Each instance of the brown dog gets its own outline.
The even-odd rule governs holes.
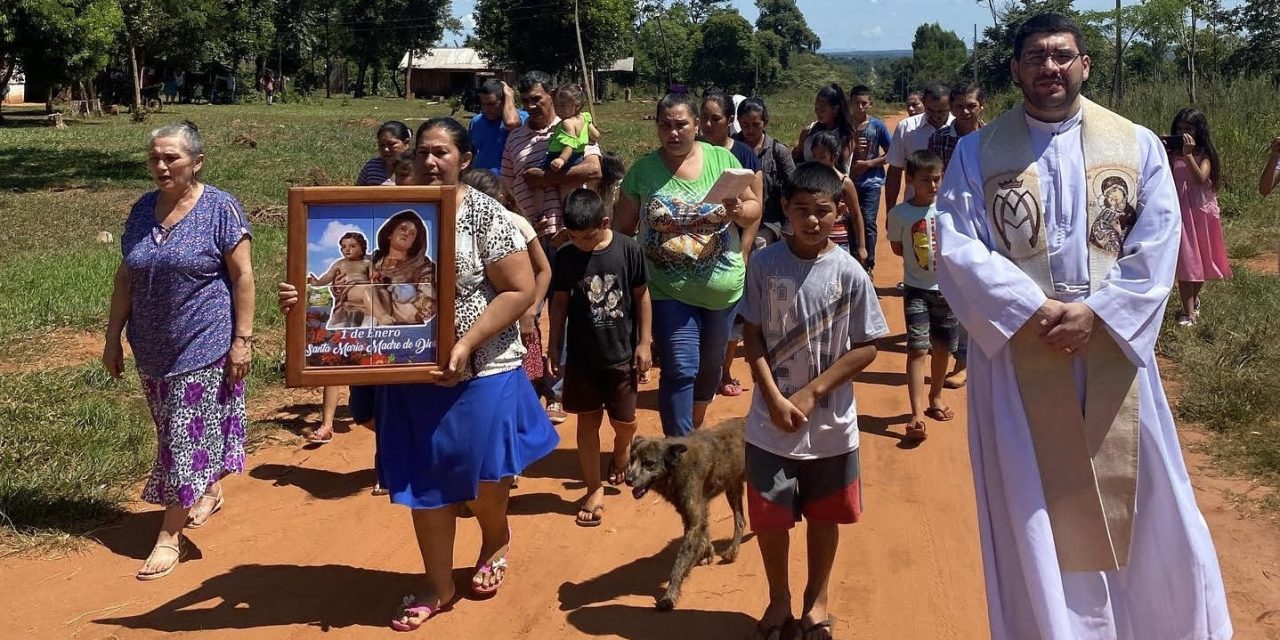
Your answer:
[[[731,544],[721,555],[723,562],[733,562],[738,554],[745,522],[743,499],[745,487],[745,455],[744,422],[738,419],[682,437],[658,438],[635,437],[632,445],[626,481],[636,499],[640,499],[650,490],[654,490],[676,508],[683,520],[684,534],[665,594],[656,603],[657,608],[665,611],[673,609],[679,597],[681,584],[694,564],[710,564],[714,551],[708,533],[708,508],[710,500],[722,493],[727,496],[734,518],[734,532]]]

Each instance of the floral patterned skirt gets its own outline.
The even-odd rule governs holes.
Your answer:
[[[176,376],[157,378],[140,373],[143,387],[157,431],[157,459],[141,496],[146,502],[166,506],[174,505],[191,508],[208,487],[225,475],[243,471],[246,416],[243,379],[233,385],[227,382],[224,358],[206,368]]]

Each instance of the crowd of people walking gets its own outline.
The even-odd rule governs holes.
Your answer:
[[[506,516],[510,492],[523,471],[558,446],[557,424],[574,414],[584,491],[574,522],[593,528],[605,519],[605,486],[626,481],[639,384],[656,365],[659,421],[666,437],[686,436],[702,427],[715,396],[743,392],[727,369],[740,339],[755,384],[746,424],[747,511],[763,557],[770,600],[756,631],[764,640],[833,638],[827,591],[841,525],[857,522],[863,514],[854,379],[871,363],[888,328],[872,283],[880,235],[903,264],[901,291],[907,335],[906,439],[923,443],[931,423],[955,419],[943,389],[968,386],[969,428],[992,636],[998,639],[1229,639],[1231,628],[1214,547],[1191,490],[1152,350],[1176,278],[1183,326],[1197,322],[1202,284],[1231,276],[1219,220],[1220,160],[1203,114],[1190,107],[1174,116],[1168,136],[1159,136],[1080,96],[1091,65],[1079,27],[1068,18],[1047,13],[1029,19],[1016,34],[1011,65],[1024,101],[987,122],[978,86],[924,86],[893,133],[874,115],[871,89],[827,84],[814,97],[814,118],[789,147],[772,132],[764,98],[670,92],[655,104],[653,149],[626,167],[608,150],[610,125],[584,108],[582,89],[531,70],[512,87],[494,79],[480,87],[481,111],[466,126],[451,118],[429,118],[414,131],[394,120],[376,129],[377,154],[360,169],[357,185],[456,185],[456,340],[439,380],[350,388],[351,415],[376,429],[378,492],[409,509],[426,576],[420,592],[406,597],[389,624],[410,631],[459,601],[451,575],[457,516],[465,509],[477,518],[482,542],[469,589],[478,596],[497,593],[510,570],[506,556],[516,536]],[[158,432],[158,456],[142,498],[166,508],[156,545],[136,576],[149,581],[172,573],[182,557],[182,530],[203,527],[227,500],[219,479],[244,470],[244,384],[254,343],[251,227],[235,197],[199,180],[206,158],[196,125],[186,122],[156,129],[148,139],[148,166],[157,187],[137,201],[126,222],[103,359],[112,376],[122,375],[126,330]],[[806,519],[808,577],[800,609],[794,609],[788,579],[789,530]],[[331,443],[339,389],[327,388],[313,444]],[[709,200],[721,175],[736,169],[754,174],[742,190]],[[1280,183],[1280,143],[1276,138],[1258,188],[1265,195]],[[298,290],[285,282],[277,290],[282,313],[298,305]],[[606,415],[614,433],[605,452],[599,434]]]

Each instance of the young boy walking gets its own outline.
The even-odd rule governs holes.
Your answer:
[[[949,355],[956,348],[958,323],[949,305],[940,293],[935,268],[935,237],[936,197],[943,172],[943,159],[929,149],[911,152],[906,161],[906,176],[913,190],[913,197],[890,210],[887,224],[891,248],[904,262],[904,309],[906,321],[908,357],[907,362],[908,390],[912,415],[906,430],[906,438],[918,442],[927,439],[925,416],[938,421],[948,421],[954,418],[954,412],[942,399]],[[924,395],[925,361],[932,351],[927,404]]]
[[[757,626],[758,637],[767,640],[789,639],[798,630],[806,640],[831,637],[826,593],[839,539],[838,525],[855,523],[861,516],[857,415],[851,380],[876,358],[874,340],[888,332],[871,280],[853,256],[839,249],[829,238],[837,216],[843,181],[833,168],[810,161],[799,166],[783,193],[783,207],[794,234],[753,254],[747,273],[743,318],[747,357],[756,385],[746,423],[748,506],[751,527],[758,537],[769,589],[769,603]],[[809,584],[805,587],[798,629],[793,616],[788,571],[790,531],[802,517],[807,520],[807,551]]]
[[[613,451],[608,464],[607,479],[612,486],[622,484],[629,462],[629,448],[636,431],[635,417],[638,373],[647,371],[651,362],[651,309],[644,258],[639,246],[632,238],[613,232],[599,195],[587,189],[574,190],[565,200],[564,222],[570,241],[558,250],[552,271],[549,363],[553,376],[564,378],[563,405],[566,412],[577,414],[577,443],[586,491],[575,521],[582,527],[600,526],[605,506],[600,462],[601,448],[599,431],[606,411],[614,431]],[[566,362],[560,363],[554,355],[566,353]],[[567,353],[563,350],[566,334],[569,338]]]

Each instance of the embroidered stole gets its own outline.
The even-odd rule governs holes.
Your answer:
[[[1036,326],[1025,326],[1010,339],[1016,377],[1034,448],[1059,563],[1063,571],[1113,570],[1127,566],[1136,498],[1138,465],[1139,409],[1137,370],[1103,326],[1096,324],[1086,349],[1074,356],[1087,358],[1085,401],[1082,413],[1070,356],[1043,346]],[[980,130],[980,160],[992,246],[1026,273],[1052,298],[1058,297],[1051,275],[1043,202],[1024,109],[1019,105]],[[1082,149],[1086,167],[1090,292],[1096,292],[1120,256],[1126,236],[1138,214],[1139,156],[1133,123],[1083,98]]]

